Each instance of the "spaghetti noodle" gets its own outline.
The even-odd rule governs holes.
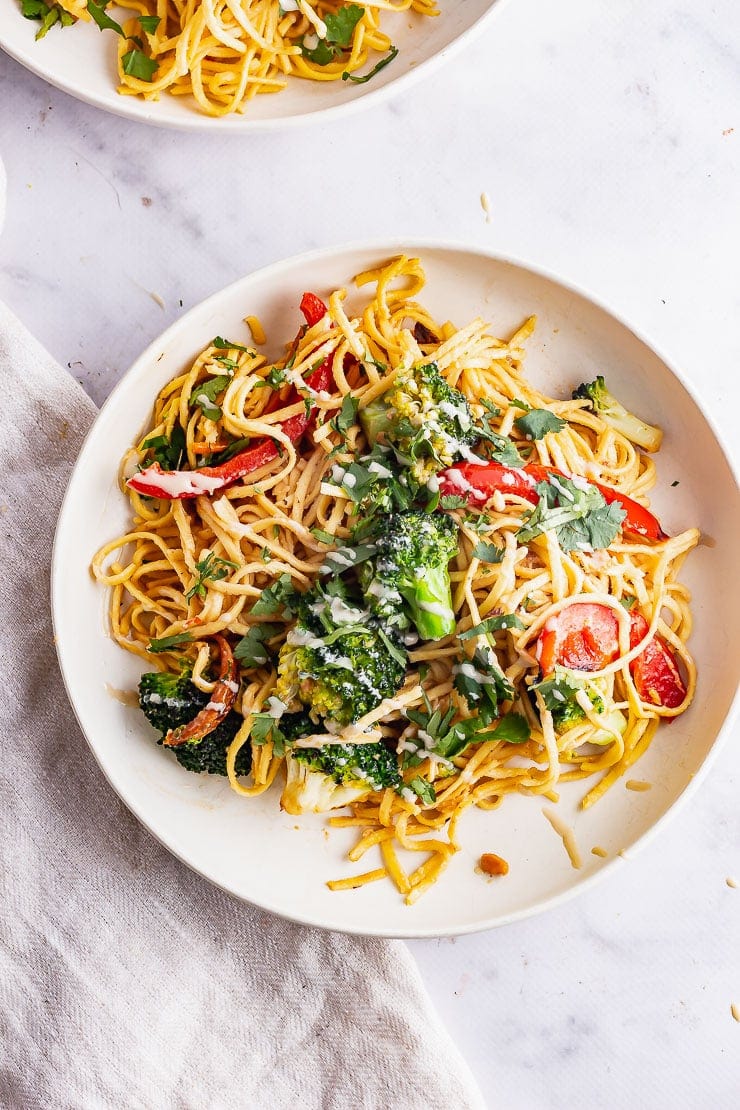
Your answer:
[[[458,848],[456,824],[469,805],[491,810],[516,791],[556,801],[559,783],[590,779],[581,805],[590,806],[636,763],[652,741],[661,720],[684,712],[693,697],[697,673],[686,643],[691,630],[688,589],[677,579],[681,563],[700,536],[695,529],[667,538],[644,503],[655,478],[655,463],[583,399],[557,400],[541,395],[523,375],[523,345],[536,324],[532,317],[507,340],[494,339],[480,318],[460,329],[434,321],[416,299],[425,282],[420,261],[401,257],[355,278],[358,287],[375,286],[360,316],[348,318],[342,289],[323,302],[308,294],[302,304],[308,320],[282,359],[270,364],[257,350],[217,337],[187,369],[160,390],[146,437],[123,460],[122,485],[132,500],[133,528],[102,547],[93,560],[92,572],[110,591],[110,631],[121,647],[175,675],[185,665],[206,704],[196,720],[234,714],[225,769],[236,793],[254,797],[288,774],[282,802],[292,812],[350,806],[329,824],[358,831],[348,859],[365,864],[362,874],[331,884],[342,890],[389,876],[410,905],[439,877]],[[444,523],[456,536],[449,569],[450,631],[420,638],[403,605],[392,610],[405,621],[394,628],[381,579],[363,571],[411,513]],[[314,673],[285,677],[301,650],[338,668],[350,665],[329,652],[368,651],[372,627],[385,645],[382,680],[356,712],[341,713]],[[470,416],[475,451],[460,441],[434,447],[433,418],[419,413],[418,368],[433,369]],[[402,383],[413,398],[404,431],[415,436],[410,456],[391,439],[371,449],[368,414]],[[390,753],[397,781],[380,790],[372,773],[327,773],[329,755],[360,750]],[[444,606],[426,601],[417,620],[445,623]],[[307,796],[306,781],[312,774],[332,782],[329,793]],[[238,682],[230,682],[226,661],[233,648],[242,664]],[[251,776],[237,773],[251,748]],[[388,504],[400,489],[412,504]],[[303,722],[291,735],[287,720]]]
[[[58,0],[53,9],[64,14],[64,26],[69,18],[88,20],[92,17],[101,29],[117,30],[119,93],[156,101],[163,92],[176,96],[192,95],[200,111],[213,117],[244,112],[255,95],[282,91],[291,76],[319,82],[350,81],[364,84],[399,53],[383,27],[384,15],[410,11],[419,16],[439,15],[435,0],[377,0],[363,5],[327,0],[124,0],[123,7],[138,14],[122,26],[111,19],[100,5],[81,0]]]

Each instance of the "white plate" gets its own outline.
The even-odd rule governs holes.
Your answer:
[[[244,115],[213,118],[200,113],[192,99],[163,95],[157,103],[117,94],[117,36],[112,32],[101,33],[94,23],[81,23],[69,28],[54,27],[39,43],[34,39],[40,24],[22,17],[19,0],[2,0],[0,7],[0,47],[28,69],[56,87],[88,103],[121,116],[173,129],[213,132],[217,130],[250,131],[323,121],[380,101],[427,72],[465,42],[482,24],[486,16],[503,5],[504,0],[442,0],[439,18],[411,17],[407,14],[383,13],[383,27],[399,50],[399,56],[368,83],[292,81],[280,94],[257,96]],[[109,14],[119,20],[132,12],[112,7]]]
[[[665,361],[610,312],[563,282],[519,263],[461,247],[416,242],[349,246],[317,252],[273,265],[239,281],[186,314],[146,350],[112,394],[90,432],[72,476],[59,521],[54,555],[53,605],[59,655],[68,693],[93,751],[113,787],[143,823],[186,863],[237,896],[295,920],[347,932],[404,937],[463,933],[497,925],[546,908],[623,861],[616,855],[643,840],[694,786],[730,710],[738,671],[740,596],[723,588],[721,616],[717,610],[718,584],[735,582],[740,494],[724,452],[696,401]],[[468,812],[459,823],[462,848],[441,880],[414,907],[406,907],[389,882],[350,892],[330,893],[324,881],[378,865],[369,861],[348,865],[344,854],[354,834],[334,829],[326,838],[324,818],[294,818],[280,812],[275,790],[252,801],[234,795],[225,780],[190,775],[158,746],[138,709],[121,705],[105,688],[133,689],[142,666],[106,636],[106,593],[92,581],[88,568],[94,550],[129,526],[129,506],[115,485],[119,458],[147,425],[156,392],[217,334],[246,339],[243,316],[255,312],[265,325],[275,355],[295,329],[300,295],[309,288],[321,295],[401,250],[421,256],[429,279],[422,298],[436,317],[462,324],[479,314],[492,321],[494,333],[504,336],[534,310],[540,321],[528,345],[527,372],[537,387],[566,398],[575,384],[601,371],[624,402],[666,429],[653,502],[669,532],[697,524],[709,540],[690,556],[681,575],[694,594],[695,629],[691,642],[700,674],[696,701],[688,713],[661,732],[633,774],[655,784],[647,793],[630,792],[619,782],[593,810],[578,812],[582,783],[563,787],[559,810],[574,829],[584,860],[581,871],[573,870],[536,797],[509,797],[497,812]],[[482,851],[494,851],[510,861],[508,877],[488,882],[473,870]],[[590,853],[597,843],[609,851],[607,862]]]

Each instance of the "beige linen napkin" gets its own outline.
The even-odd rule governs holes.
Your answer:
[[[0,304],[0,374],[4,409],[0,504],[2,605],[0,642],[3,736],[0,766],[0,1104],[3,1108],[242,1108],[476,1108],[484,1105],[472,1078],[431,1007],[409,953],[401,943],[356,939],[295,926],[230,898],[174,859],[137,823],[107,785],[77,727],[58,673],[49,612],[49,569],[56,516],[70,469],[95,412],[85,394]]]

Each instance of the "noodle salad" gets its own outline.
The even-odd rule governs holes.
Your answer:
[[[137,14],[121,25],[108,14],[109,0],[20,0],[23,16],[41,22],[36,38],[43,38],[53,26],[67,27],[79,20],[94,21],[100,30],[118,34],[118,92],[156,101],[163,91],[176,96],[192,95],[199,110],[212,117],[244,112],[255,95],[282,91],[291,76],[320,82],[335,81],[365,84],[396,58],[399,52],[382,26],[385,13],[413,12],[417,16],[438,16],[435,0],[378,0],[364,5],[325,0],[123,0],[120,6]]]
[[[354,279],[372,290],[359,317],[347,317],[343,288],[323,299],[306,292],[300,306],[305,320],[281,359],[271,363],[253,347],[217,335],[190,368],[160,390],[146,435],[123,459],[121,483],[131,502],[133,526],[95,554],[92,572],[110,591],[110,627],[116,642],[146,663],[138,699],[162,746],[189,771],[227,775],[232,788],[247,799],[274,786],[288,814],[331,813],[329,824],[358,830],[350,861],[374,854],[376,866],[328,884],[338,890],[389,877],[410,905],[438,878],[458,848],[457,824],[466,807],[494,808],[515,791],[558,801],[558,783],[584,779],[583,808],[593,805],[644,753],[661,725],[689,708],[697,676],[686,643],[692,630],[688,591],[677,578],[683,559],[700,539],[695,528],[669,538],[647,504],[662,432],[625,409],[598,375],[561,401],[539,394],[523,374],[524,345],[536,325],[532,316],[507,340],[494,338],[481,318],[461,328],[437,322],[416,299],[426,281],[420,260],[400,257]],[[260,322],[247,318],[259,340]]]

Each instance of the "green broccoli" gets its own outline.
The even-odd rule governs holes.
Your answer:
[[[572,394],[573,399],[587,399],[590,410],[597,414],[611,426],[634,443],[646,450],[653,452],[659,449],[662,439],[662,430],[645,422],[627,410],[606,388],[604,376],[599,375],[594,381],[580,384]]]
[[[464,395],[450,386],[440,372],[436,363],[432,362],[400,371],[390,389],[359,411],[360,423],[371,446],[382,444],[391,446],[410,467],[413,478],[423,485],[435,474],[468,453],[481,434],[475,428],[470,408]]]
[[[404,784],[400,773],[396,754],[381,742],[370,744],[348,745],[329,745],[318,748],[292,748],[286,757],[287,780],[281,799],[282,809],[293,815],[341,808],[369,793],[388,787],[400,791]]]
[[[209,695],[199,690],[190,680],[190,671],[184,671],[181,675],[159,672],[147,672],[142,675],[139,685],[139,700],[141,709],[149,721],[161,734],[158,743],[162,744],[164,736],[169,730],[189,723],[209,701]],[[244,720],[232,710],[216,729],[198,741],[168,748],[187,771],[226,775],[226,751]],[[247,775],[251,768],[251,745],[245,744],[238,753],[236,764],[236,774]]]
[[[412,622],[422,640],[438,640],[454,632],[456,625],[452,602],[448,563],[458,550],[457,525],[447,514],[410,511],[390,515],[385,519],[382,533],[376,537],[377,553],[358,568],[358,574],[367,605],[380,621],[399,629],[408,628]]]
[[[384,699],[395,694],[404,681],[407,658],[405,651],[348,596],[346,584],[335,578],[325,590],[318,586],[302,596],[298,609],[298,621],[289,633],[279,653],[276,695],[293,712],[308,707],[312,721],[327,720],[343,727],[365,715]]]
[[[573,677],[564,668],[556,667],[553,674],[531,688],[532,694],[536,691],[541,694],[546,709],[550,711],[555,729],[560,733],[564,733],[582,722],[586,715],[576,696],[579,691],[584,688],[584,683]],[[627,722],[625,717],[618,709],[606,712],[604,702],[598,694],[589,691],[588,697],[597,713],[602,716],[603,726],[588,738],[590,743],[599,744],[610,744],[613,740],[615,731],[621,735],[625,733]]]

